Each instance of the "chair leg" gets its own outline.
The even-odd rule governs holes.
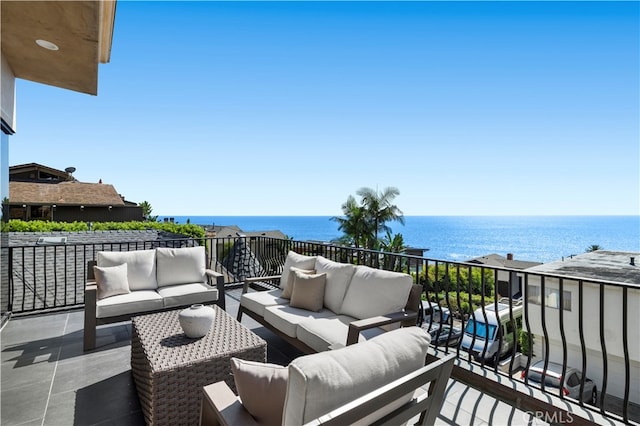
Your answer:
[[[237,320],[239,322],[241,322],[242,317],[243,313],[243,309],[242,306],[240,306],[238,307]]]
[[[88,313],[85,309],[84,334],[84,341],[83,348],[85,352],[96,348],[96,320],[95,315],[88,315]]]
[[[96,346],[96,328],[97,324],[96,315],[96,304],[97,294],[94,286],[90,286],[85,292],[84,326],[84,351],[93,350]]]

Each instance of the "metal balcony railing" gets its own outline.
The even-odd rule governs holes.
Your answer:
[[[455,352],[458,358],[480,365],[496,374],[516,378],[563,399],[570,397],[566,384],[557,388],[545,387],[546,379],[534,383],[525,375],[520,379],[520,372],[528,369],[535,360],[544,360],[545,371],[551,361],[561,364],[564,378],[570,365],[582,372],[577,386],[581,395],[588,386],[587,377],[596,383],[598,395],[593,408],[604,415],[629,423],[639,421],[632,413],[640,398],[640,335],[635,313],[640,309],[640,283],[629,284],[588,278],[544,274],[472,263],[454,262],[319,243],[240,235],[233,238],[215,238],[113,243],[15,246],[2,248],[1,291],[2,313],[28,314],[83,306],[87,262],[95,259],[97,251],[124,251],[149,249],[161,246],[176,247],[205,244],[208,267],[222,273],[229,288],[240,285],[246,277],[277,275],[281,273],[288,250],[308,255],[321,255],[331,260],[408,273],[423,287],[423,313],[418,324],[431,331],[434,346],[445,353]],[[608,411],[611,400],[618,402],[617,412]],[[584,407],[587,400],[577,400]]]

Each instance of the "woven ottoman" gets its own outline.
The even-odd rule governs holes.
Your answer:
[[[219,307],[215,306],[216,315],[211,329],[207,335],[199,339],[190,339],[185,336],[179,324],[178,315],[180,310],[161,312],[132,318],[131,368],[139,399],[147,425],[198,425],[203,386],[223,380],[236,392],[235,386],[230,367],[230,357],[262,362],[266,361],[266,342],[234,319]]]

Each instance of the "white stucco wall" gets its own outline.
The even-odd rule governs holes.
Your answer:
[[[15,96],[15,77],[9,64],[4,55],[1,55],[1,74],[0,79],[1,83],[0,90],[1,93],[0,98],[0,111],[2,119],[9,125],[14,132],[16,131]]]
[[[608,365],[608,375],[607,392],[618,397],[624,397],[624,354],[622,329],[622,287],[606,286],[604,294],[604,315],[603,319],[605,343]],[[579,323],[579,298],[578,281],[563,280],[563,291],[571,293],[571,311],[544,307],[545,323],[550,347],[548,358],[561,363],[563,356],[560,329],[560,313],[563,312],[564,334],[566,339],[569,365],[580,368],[582,363]],[[600,335],[600,286],[584,282],[583,287],[583,331],[587,353],[588,376],[598,382],[598,389],[602,388],[603,365],[602,350]],[[640,289],[629,289],[627,297],[628,315],[627,319],[628,347],[631,369],[632,387],[631,398],[633,402],[640,403],[640,383],[637,379],[640,375],[640,337],[638,325],[638,312],[640,312]],[[544,335],[542,325],[542,305],[527,302],[530,331],[535,334],[534,352],[537,357],[544,357],[543,349]],[[559,280],[546,277],[545,288],[559,290]],[[539,277],[531,275],[529,279],[529,285],[540,286]]]

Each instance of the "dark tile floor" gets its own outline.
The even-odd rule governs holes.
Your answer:
[[[83,311],[75,310],[61,313],[14,318],[7,323],[1,333],[1,407],[0,422],[3,426],[18,425],[145,425],[130,370],[130,347],[131,327],[130,322],[98,327],[97,350],[85,353],[82,349]],[[438,424],[448,425],[523,424],[544,424],[525,413],[454,380],[450,380]],[[268,362],[285,365],[300,354],[297,350],[257,323],[245,316],[241,322],[268,342]],[[239,291],[231,291],[227,296],[227,310],[233,317],[237,314]]]

